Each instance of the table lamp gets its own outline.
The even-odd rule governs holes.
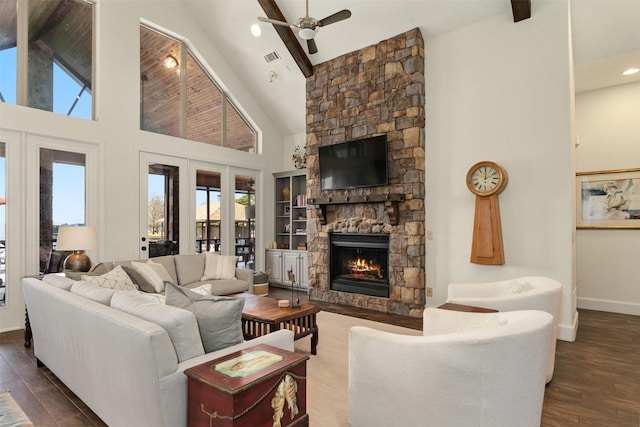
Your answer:
[[[81,272],[86,272],[90,270],[91,266],[91,260],[84,252],[84,250],[93,249],[97,249],[97,237],[95,227],[91,226],[61,226],[58,230],[58,235],[57,239],[56,250],[67,251],[73,251],[73,253],[66,258],[64,262],[64,269]]]

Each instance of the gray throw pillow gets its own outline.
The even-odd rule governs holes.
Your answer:
[[[131,279],[134,284],[138,285],[139,289],[144,292],[151,293],[156,293],[155,289],[151,283],[147,280],[138,272],[132,267],[124,265],[121,265],[123,269]]]
[[[191,311],[196,316],[203,345],[206,353],[208,353],[243,342],[243,338],[241,318],[245,301],[244,298],[234,298],[199,294],[165,281],[165,304],[177,307]]]

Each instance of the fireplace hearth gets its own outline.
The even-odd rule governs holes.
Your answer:
[[[349,292],[381,297],[389,297],[389,290],[388,262],[389,256],[389,234],[382,234],[330,233],[330,289],[337,291]]]

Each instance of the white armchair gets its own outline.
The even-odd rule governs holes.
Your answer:
[[[552,315],[539,311],[521,311],[489,314],[459,312],[432,308],[424,310],[424,336],[409,336],[390,333],[363,327],[354,327],[350,330],[349,353],[349,425],[353,427],[400,426],[473,427],[536,427],[540,425],[545,385],[545,375],[553,325]]]
[[[451,283],[448,287],[448,303],[460,304],[493,309],[502,312],[520,310],[540,310],[550,313],[554,318],[554,331],[550,350],[549,365],[547,369],[546,382],[551,381],[554,372],[557,330],[560,311],[562,285],[558,281],[548,277],[540,276],[524,276],[518,278],[494,282],[474,283]]]

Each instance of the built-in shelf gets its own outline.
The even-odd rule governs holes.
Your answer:
[[[344,196],[329,197],[311,198],[307,199],[307,204],[317,206],[317,214],[322,225],[326,224],[326,210],[328,205],[349,204],[372,203],[384,203],[389,219],[390,224],[397,225],[398,221],[398,203],[405,200],[405,194],[385,194],[381,195],[366,195]]]

